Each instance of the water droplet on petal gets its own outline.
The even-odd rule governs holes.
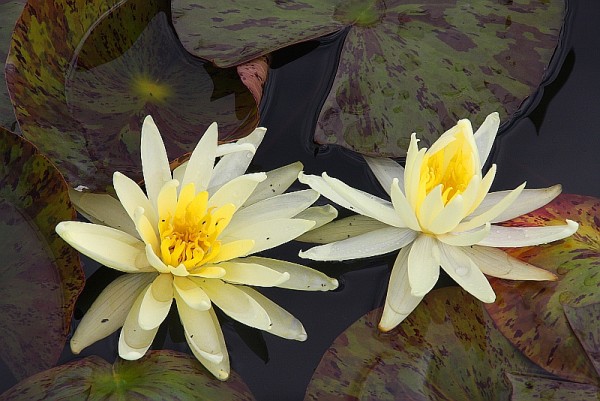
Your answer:
[[[458,276],[463,276],[467,275],[469,271],[468,267],[462,266],[458,266],[455,270],[455,271]]]

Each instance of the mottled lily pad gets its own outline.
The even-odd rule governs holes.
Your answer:
[[[146,1],[138,0],[121,1],[111,0],[77,1],[73,4],[53,0],[28,2],[15,30],[7,63],[7,83],[16,108],[17,117],[24,135],[53,160],[72,186],[84,185],[94,190],[103,190],[111,181],[113,171],[118,170],[137,179],[141,178],[139,147],[141,124],[146,114],[152,114],[161,131],[170,157],[175,158],[191,151],[209,124],[216,120],[220,125],[221,140],[226,141],[247,135],[258,123],[257,101],[241,80],[235,68],[220,69],[193,57],[184,51],[169,24],[167,15],[169,2],[157,0]]]
[[[510,399],[513,401],[529,401],[533,400],[548,401],[591,401],[600,399],[600,388],[592,385],[536,377],[507,374],[512,386],[512,395]]]
[[[340,145],[363,153],[388,156],[404,156],[413,130],[427,146],[460,118],[471,117],[479,125],[487,114],[498,110],[503,121],[514,120],[525,103],[530,102],[548,75],[548,69],[558,44],[565,14],[565,0],[474,1],[338,0],[271,1],[259,0],[251,2],[227,1],[174,0],[172,19],[179,37],[188,51],[222,66],[234,65],[286,46],[342,30],[347,30],[332,86],[318,117],[315,135],[316,142]],[[561,57],[553,57],[556,65]]]
[[[496,303],[486,305],[487,309],[504,335],[520,349],[533,361],[549,371],[568,380],[596,385],[600,384],[600,357],[598,353],[598,335],[600,328],[600,199],[576,195],[562,195],[543,208],[511,221],[510,225],[533,225],[564,224],[564,219],[573,219],[581,225],[572,237],[543,246],[512,249],[508,250],[511,255],[558,274],[558,282],[525,282],[495,279],[490,280],[497,295]]]
[[[376,326],[381,314],[381,309],[370,312],[351,326],[337,338],[322,359],[313,376],[306,394],[305,400],[505,400],[509,398],[511,386],[504,374],[509,373],[527,375],[550,376],[525,358],[494,326],[481,303],[458,287],[448,287],[431,292],[408,318],[390,333],[380,333]]]
[[[188,355],[172,351],[150,351],[139,361],[129,361],[118,359],[113,366],[98,356],[92,356],[59,366],[26,379],[0,396],[0,400],[21,400],[25,401],[58,400],[175,400],[181,401],[206,400],[247,401],[255,400],[245,384],[233,371],[228,381],[224,382],[219,381],[206,371],[196,359]]]
[[[0,154],[2,158],[0,165],[0,253],[3,259],[0,265],[0,318],[0,357],[16,378],[20,379],[53,366],[58,359],[65,343],[76,298],[83,288],[84,280],[78,253],[55,234],[54,227],[59,221],[75,219],[76,214],[69,201],[67,185],[61,175],[45,157],[39,154],[32,144],[0,127]]]

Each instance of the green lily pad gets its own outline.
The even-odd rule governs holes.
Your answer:
[[[572,219],[580,224],[578,231],[569,238],[542,246],[508,249],[511,255],[557,274],[557,282],[528,282],[494,279],[490,280],[497,295],[496,303],[485,305],[488,311],[504,335],[530,359],[552,373],[568,380],[596,385],[600,384],[600,358],[597,347],[600,330],[600,215],[600,199],[577,195],[562,195],[543,208],[511,221],[511,226],[563,224],[565,219]]]
[[[117,170],[141,180],[139,145],[142,120],[148,114],[152,114],[161,131],[169,155],[174,158],[191,151],[206,128],[214,121],[218,121],[222,140],[227,141],[248,135],[258,123],[258,108],[252,93],[241,80],[235,68],[220,69],[193,57],[183,50],[168,21],[168,2],[159,0],[109,0],[79,1],[70,8],[63,1],[29,1],[16,26],[7,63],[6,73],[9,90],[14,101],[18,120],[24,136],[35,144],[57,165],[71,186],[83,185],[93,190],[103,190],[111,183],[113,171]]]
[[[506,374],[512,386],[512,401],[528,401],[532,400],[549,401],[590,401],[599,399],[600,388],[591,385],[536,377]]]
[[[77,252],[63,241],[54,231],[55,224],[63,220],[74,220],[76,214],[69,201],[67,184],[55,167],[28,142],[14,134],[0,128],[0,154],[3,158],[0,167],[0,253],[4,259],[0,267],[0,339],[0,357],[16,378],[20,379],[48,368],[56,363],[65,344],[76,299],[84,286],[84,276]]]
[[[233,371],[227,382],[217,381],[196,359],[188,355],[172,351],[150,351],[139,361],[129,361],[118,359],[113,366],[98,356],[92,356],[65,364],[35,375],[21,382],[0,396],[0,400],[21,400],[25,401],[48,400],[176,400],[210,400],[249,401],[254,399],[244,382]]]
[[[395,329],[388,333],[380,333],[376,327],[381,314],[381,309],[370,312],[351,326],[337,338],[322,359],[313,376],[304,400],[503,400],[509,398],[511,386],[504,374],[509,373],[529,375],[550,376],[526,358],[498,331],[483,308],[481,303],[458,287],[448,287],[430,292],[408,318]]]
[[[548,77],[549,67],[558,44],[565,14],[565,0],[474,1],[340,0],[271,1],[259,0],[251,2],[227,1],[174,0],[172,17],[175,28],[185,48],[194,55],[208,59],[221,66],[234,65],[286,46],[342,30],[347,30],[333,83],[318,117],[314,139],[319,143],[340,145],[362,153],[396,157],[406,155],[411,132],[417,132],[426,147],[460,118],[471,117],[479,126],[487,114],[497,110],[504,122],[515,119],[523,105],[534,102],[534,95]]]

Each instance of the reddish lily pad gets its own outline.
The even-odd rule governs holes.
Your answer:
[[[26,379],[0,396],[0,400],[17,400],[38,401],[45,400],[121,400],[209,400],[250,401],[254,399],[244,382],[233,371],[228,381],[224,382],[219,381],[206,371],[196,359],[188,355],[172,351],[150,351],[139,361],[129,361],[118,359],[113,366],[98,356],[92,356],[59,366]]]
[[[352,325],[336,339],[319,364],[309,385],[305,400],[496,400],[508,399],[511,386],[503,375],[507,373],[550,376],[530,362],[497,331],[481,303],[458,287],[448,287],[431,292],[408,318],[390,333],[380,333],[376,327],[381,314],[381,308],[369,313]]]
[[[564,224],[564,219],[572,219],[580,224],[578,231],[569,238],[542,246],[511,249],[507,250],[511,255],[557,274],[558,282],[525,282],[495,279],[490,280],[497,295],[496,303],[485,305],[501,332],[528,357],[545,369],[568,380],[598,385],[600,381],[598,368],[600,364],[597,345],[600,329],[600,199],[577,195],[562,195],[543,208],[511,221],[512,226],[534,226],[554,224]]]
[[[172,18],[179,37],[188,51],[222,66],[234,65],[286,46],[347,29],[332,87],[318,116],[315,138],[319,143],[340,145],[363,153],[396,157],[406,155],[411,132],[416,131],[426,147],[460,118],[473,117],[478,126],[491,111],[498,111],[505,122],[514,120],[525,105],[534,102],[534,95],[553,70],[549,64],[558,64],[561,57],[553,57],[558,44],[565,14],[565,0],[475,1],[339,0],[270,1],[260,0],[251,2],[225,1],[174,0]]]
[[[77,1],[73,4],[56,0],[42,1],[29,1],[16,26],[7,62],[6,77],[23,135],[37,145],[58,167],[72,186],[84,185],[93,190],[104,190],[111,181],[113,172],[118,170],[137,179],[141,178],[139,147],[141,124],[146,114],[152,114],[162,133],[169,154],[173,159],[191,151],[209,124],[216,120],[220,125],[221,140],[227,141],[247,135],[258,124],[258,107],[253,95],[241,80],[235,68],[220,69],[193,57],[184,51],[168,22],[168,2],[137,0],[123,1],[111,0]]]
[[[18,380],[56,364],[65,343],[75,302],[84,285],[84,276],[77,252],[63,241],[54,231],[55,224],[63,220],[72,220],[77,216],[69,201],[67,184],[55,167],[28,142],[14,134],[0,128],[0,154],[3,158],[0,168],[0,252],[3,256],[3,261],[0,265],[0,336],[0,357]]]

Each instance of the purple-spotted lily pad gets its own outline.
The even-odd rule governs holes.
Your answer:
[[[380,333],[376,326],[381,314],[381,308],[369,313],[356,322],[337,338],[322,359],[310,382],[305,400],[507,400],[510,394],[511,384],[504,375],[508,373],[526,375],[550,376],[528,360],[497,330],[481,303],[458,287],[447,287],[430,292],[413,313],[395,329],[388,333]]]
[[[76,298],[83,288],[84,278],[77,252],[63,241],[54,231],[55,224],[63,220],[73,220],[76,215],[69,201],[67,185],[57,169],[29,143],[16,135],[0,128],[0,154],[2,158],[0,165],[0,253],[3,259],[0,265],[0,346],[0,356],[17,380],[53,366],[58,359],[65,343]]]
[[[599,400],[600,388],[589,384],[584,384],[536,377],[506,374],[511,383],[512,391],[511,401],[530,401],[534,400],[547,401],[590,401]]]
[[[142,120],[148,114],[152,114],[160,129],[170,156],[174,158],[191,151],[209,124],[217,120],[223,142],[247,135],[258,123],[257,104],[251,92],[241,80],[235,68],[221,69],[189,55],[181,46],[168,21],[168,2],[156,0],[101,0],[68,2],[49,0],[45,1],[29,1],[15,29],[7,62],[7,82],[23,134],[53,160],[72,186],[84,185],[94,190],[103,190],[111,182],[113,171],[118,170],[137,179],[141,178],[139,143]]]
[[[233,371],[227,382],[218,381],[206,371],[196,359],[188,355],[172,351],[150,351],[139,361],[129,361],[118,359],[113,366],[98,356],[92,356],[59,366],[26,379],[0,396],[0,400],[21,400],[25,401],[58,400],[175,400],[181,401],[206,400],[249,401],[254,399],[244,382]]]
[[[497,326],[511,342],[533,361],[549,371],[568,380],[596,385],[600,384],[600,355],[598,351],[600,323],[600,199],[576,195],[562,195],[543,208],[511,221],[510,225],[535,225],[564,224],[564,219],[572,219],[580,224],[578,231],[571,237],[547,245],[507,250],[511,255],[557,274],[557,282],[525,282],[494,279],[490,280],[497,295],[496,303],[486,305]]]
[[[347,29],[335,77],[318,119],[315,135],[317,142],[340,145],[364,153],[388,156],[405,156],[412,131],[417,132],[425,145],[429,145],[458,119],[472,116],[478,126],[491,111],[498,111],[504,121],[513,120],[527,99],[531,100],[547,76],[547,71],[558,44],[565,14],[565,0],[482,1],[336,0],[273,1],[263,0],[248,2],[224,0],[172,0],[173,24],[187,51],[223,66],[234,65],[289,45]]]

